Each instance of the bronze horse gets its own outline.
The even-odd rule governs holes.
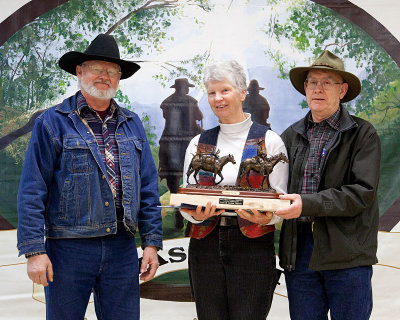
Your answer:
[[[274,166],[279,162],[288,163],[289,161],[284,153],[280,153],[277,155],[272,156],[269,158],[262,158],[257,156],[250,158],[246,159],[240,164],[239,173],[239,180],[240,182],[245,175],[246,180],[251,188],[253,188],[250,183],[249,178],[250,171],[252,170],[264,176],[261,183],[261,189],[264,189],[264,181],[267,180],[267,189],[271,189],[269,181],[269,175],[273,170]]]
[[[223,180],[223,176],[221,172],[224,165],[229,162],[236,163],[234,159],[233,155],[229,154],[229,155],[218,158],[210,155],[202,155],[196,154],[193,158],[186,173],[187,177],[187,183],[189,183],[189,177],[194,171],[194,179],[198,185],[197,174],[201,169],[205,171],[212,172],[213,176],[214,184],[218,185]],[[217,183],[215,182],[217,174],[222,179]]]

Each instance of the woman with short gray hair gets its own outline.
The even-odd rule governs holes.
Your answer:
[[[220,320],[224,319],[259,320],[265,319],[270,309],[274,290],[277,282],[277,277],[274,246],[274,224],[281,220],[270,212],[262,213],[254,209],[249,212],[242,210],[231,211],[217,210],[215,204],[208,203],[206,207],[199,206],[194,210],[181,210],[183,216],[190,221],[189,270],[191,286],[196,304],[198,320]],[[207,66],[204,73],[204,81],[210,106],[219,121],[219,125],[213,129],[207,130],[192,139],[186,151],[184,170],[185,175],[194,154],[206,157],[216,160],[226,155],[233,155],[237,162],[226,164],[222,170],[223,180],[220,185],[237,185],[250,187],[245,178],[237,178],[241,161],[251,157],[275,155],[282,152],[286,154],[286,150],[280,137],[265,126],[252,122],[249,114],[243,112],[242,104],[246,96],[246,73],[237,61],[228,61]],[[288,173],[288,165],[281,163],[276,165],[269,177],[270,184],[277,192],[286,193]],[[213,176],[208,172],[203,172],[198,176],[200,185],[214,185]],[[262,175],[253,172],[250,177],[251,187],[261,188]],[[194,184],[195,180],[191,175],[187,183]]]
[[[246,75],[243,69],[239,63],[233,59],[229,61],[216,63],[205,67],[204,74],[203,83],[207,89],[209,82],[214,81],[222,81],[226,80],[232,84],[239,92],[246,91],[247,87],[246,82]]]

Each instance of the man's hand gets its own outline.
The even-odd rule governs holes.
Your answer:
[[[151,280],[154,276],[159,265],[157,253],[157,248],[153,246],[148,246],[144,248],[142,262],[140,268],[140,274],[141,272],[140,278],[142,281],[146,281]]]
[[[204,209],[204,211],[202,206],[197,206],[196,210],[184,209],[180,209],[181,211],[189,214],[195,219],[201,221],[205,220],[213,216],[219,215],[226,211],[224,209],[218,210],[216,210],[216,205],[211,205],[211,201],[210,203],[209,201]]]
[[[290,200],[292,201],[291,205],[287,208],[277,210],[275,213],[278,216],[284,219],[291,219],[300,217],[302,210],[302,200],[300,195],[298,194],[288,194],[284,195],[279,195],[280,199],[285,200]]]
[[[53,271],[52,264],[46,253],[35,256],[29,257],[27,260],[27,272],[29,277],[34,283],[45,286],[48,286],[48,281],[53,282]]]
[[[245,210],[241,209],[237,210],[234,211],[242,218],[254,223],[264,225],[268,224],[271,220],[273,216],[272,212],[261,213],[257,210],[255,209],[251,209],[252,214]]]

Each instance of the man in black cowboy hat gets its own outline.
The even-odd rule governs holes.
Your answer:
[[[251,114],[252,120],[263,125],[271,126],[267,121],[269,117],[270,107],[268,102],[266,98],[259,94],[260,90],[264,90],[264,88],[259,86],[258,80],[251,80],[247,89],[248,93],[243,103],[243,111]]]
[[[349,114],[341,104],[356,98],[362,88],[359,79],[354,75],[345,71],[342,60],[326,49],[311,66],[292,69],[289,74],[293,86],[300,92],[305,95],[310,111],[304,118],[287,128],[281,136],[287,148],[290,162],[290,175],[288,185],[288,194],[280,197],[293,201],[289,208],[276,211],[277,215],[285,219],[281,230],[279,254],[281,267],[285,270],[285,275],[291,319],[302,320],[317,320],[328,319],[328,310],[332,319],[351,320],[362,320],[369,319],[372,309],[372,290],[371,286],[372,266],[376,261],[378,221],[379,217],[377,195],[380,161],[380,140],[374,128],[369,122]]]
[[[128,78],[141,68],[135,63],[121,60],[117,44],[112,36],[102,34],[96,37],[84,53],[72,51],[62,55],[58,65],[64,70],[78,77],[80,90],[60,104],[48,109],[36,119],[26,156],[18,196],[18,247],[20,255],[25,254],[27,260],[27,271],[31,281],[45,286],[47,319],[83,319],[91,291],[94,295],[96,313],[99,319],[139,319],[139,276],[144,281],[153,278],[158,266],[157,250],[162,247],[162,232],[156,169],[141,121],[136,114],[120,107],[113,98],[118,87],[120,79]],[[142,238],[143,258],[140,267],[134,237],[137,227]]]
[[[189,82],[187,78],[178,78],[170,88],[174,88],[175,92],[164,100],[160,106],[163,112],[163,116],[165,120],[165,126],[160,140],[159,159],[159,175],[161,180],[165,178],[169,189],[172,194],[178,192],[179,182],[182,174],[186,149],[191,139],[202,131],[202,127],[198,125],[197,121],[202,121],[203,115],[198,106],[197,100],[189,95],[189,87],[195,87]],[[175,209],[175,227],[179,229],[184,228],[183,219],[180,213],[179,209]]]

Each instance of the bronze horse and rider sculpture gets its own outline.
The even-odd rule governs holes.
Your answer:
[[[258,148],[256,156],[246,159],[241,162],[238,175],[239,177],[238,181],[241,181],[244,176],[249,185],[249,189],[252,188],[249,178],[251,170],[255,171],[263,176],[261,187],[264,191],[264,183],[266,180],[267,188],[268,190],[272,190],[269,182],[269,175],[273,170],[274,166],[280,162],[288,162],[286,155],[282,153],[267,158],[267,154],[262,152],[262,148]],[[198,183],[197,176],[200,170],[207,171],[213,173],[214,184],[217,185],[223,181],[222,168],[229,162],[236,163],[232,154],[225,156],[219,158],[219,149],[215,153],[204,153],[200,151],[194,154],[186,174],[187,176],[187,182],[189,185],[189,178],[192,173],[194,173],[194,178],[197,185]],[[217,175],[221,178],[219,182],[216,182]]]
[[[222,168],[229,162],[236,164],[233,155],[230,154],[226,156],[220,157],[218,156],[219,150],[215,153],[209,154],[205,154],[201,152],[195,154],[192,159],[187,172],[187,183],[189,183],[189,177],[194,171],[194,178],[197,184],[199,184],[197,178],[198,173],[201,169],[205,171],[212,172],[214,176],[213,175],[214,184],[217,185],[222,182],[223,178],[222,172]],[[217,174],[220,178],[220,182],[216,182]]]
[[[252,186],[249,180],[249,176],[251,171],[252,170],[262,175],[263,177],[261,184],[261,189],[264,189],[264,182],[266,181],[267,185],[267,189],[270,190],[271,188],[269,180],[269,175],[273,170],[274,166],[280,162],[289,162],[285,154],[282,152],[269,158],[266,157],[266,153],[260,156],[258,155],[251,158],[246,159],[241,162],[239,170],[239,180],[240,182],[244,176],[251,189]]]

